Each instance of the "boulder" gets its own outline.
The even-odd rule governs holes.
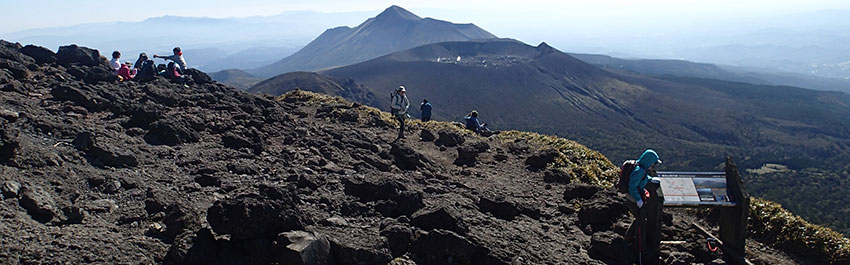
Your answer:
[[[4,58],[0,58],[0,69],[6,69],[10,71],[16,79],[28,79],[30,76],[30,72],[28,68],[23,64],[19,62]]]
[[[52,88],[50,92],[54,100],[63,101],[68,101],[85,108],[90,112],[97,112],[102,110],[106,105],[107,100],[104,99],[87,89],[79,87],[62,84]]]
[[[48,64],[56,62],[57,58],[56,53],[46,48],[39,46],[31,45],[27,45],[19,50],[24,54],[33,58],[37,64]]]
[[[411,243],[414,237],[414,230],[407,226],[400,224],[396,223],[387,226],[381,229],[380,235],[387,238],[387,244],[393,257],[397,257],[402,255],[408,252]]]
[[[428,142],[433,141],[437,138],[436,137],[430,130],[426,129],[422,129],[420,132],[420,140],[423,141]]]
[[[462,215],[455,209],[448,206],[443,206],[441,207],[428,209],[424,209],[414,214],[411,218],[411,224],[424,230],[442,229],[452,231],[459,234],[467,234],[468,229],[465,223],[461,218]]]
[[[283,187],[261,186],[260,194],[244,194],[234,198],[217,201],[208,210],[207,219],[214,232],[221,234],[229,234],[234,240],[246,240],[256,238],[272,238],[285,231],[303,230],[308,221],[296,207],[297,195],[294,191],[294,187]]]
[[[330,254],[330,244],[326,237],[316,233],[301,231],[284,232],[279,234],[276,243],[277,247],[274,259],[278,264],[305,265],[326,265],[335,264]]]
[[[30,186],[22,189],[19,203],[33,219],[42,223],[47,223],[49,222],[59,215],[55,202],[50,193],[38,186]]]
[[[601,191],[603,192],[598,192],[589,200],[583,203],[578,213],[579,221],[585,224],[599,224],[603,226],[610,225],[629,211],[626,205],[627,200],[612,191]]]
[[[5,129],[4,127],[0,127],[0,162],[8,161],[14,157],[16,149],[21,145],[18,140],[19,132],[16,130]]]
[[[163,118],[150,123],[147,134],[143,137],[147,143],[155,145],[167,145],[172,146],[181,144],[198,142],[200,139],[200,133],[194,129],[188,121],[179,117],[163,117]]]
[[[464,165],[474,166],[476,162],[479,153],[486,152],[489,148],[489,144],[485,142],[481,141],[475,141],[473,142],[467,142],[463,144],[457,148],[458,156],[457,160],[455,162],[456,165]]]
[[[21,185],[19,182],[12,180],[6,180],[8,181],[4,181],[0,187],[0,191],[5,198],[15,198],[19,196],[20,194]]]
[[[395,164],[398,167],[403,170],[414,170],[425,165],[427,158],[412,148],[408,146],[401,142],[392,142],[391,147],[390,154],[393,155]]]
[[[60,46],[57,54],[56,55],[57,59],[57,63],[67,67],[72,64],[76,64],[88,66],[94,66],[101,65],[102,61],[98,50],[92,49],[85,47],[80,47],[74,44],[67,46]]]
[[[481,197],[477,205],[482,212],[487,212],[491,213],[495,217],[501,219],[510,221],[514,219],[520,212],[517,206],[512,202],[508,201],[503,197],[500,196],[492,199],[487,197]]]
[[[548,169],[544,171],[543,181],[547,183],[561,183],[563,184],[570,183],[572,179],[571,174],[560,169]]]
[[[193,68],[189,68],[184,71],[184,74],[191,76],[192,79],[195,84],[206,84],[211,83],[214,81],[213,80],[210,76],[203,72],[197,69]]]
[[[564,197],[565,201],[569,201],[575,198],[589,199],[595,195],[600,189],[598,186],[589,184],[579,183],[573,183],[565,186]]]
[[[605,231],[603,232],[594,233],[591,238],[590,248],[588,250],[589,257],[605,262],[607,264],[632,264],[632,253],[631,249],[626,241],[622,236],[611,231]]]
[[[378,249],[371,247],[364,247],[345,242],[342,240],[335,238],[328,238],[331,246],[331,254],[335,263],[338,264],[366,265],[377,264],[386,264],[393,258],[383,249]]]
[[[525,163],[529,168],[534,170],[541,169],[545,168],[548,164],[553,163],[558,156],[559,156],[559,152],[554,149],[548,148],[536,152],[530,156],[526,159]]]
[[[23,48],[20,44],[16,43],[7,42],[7,41],[0,40],[0,59],[6,59],[23,64],[24,65],[29,65],[35,62],[32,58],[25,56],[18,51]]]
[[[506,265],[512,263],[490,256],[491,251],[483,247],[479,246],[462,236],[450,231],[437,229],[429,232],[416,239],[412,244],[411,253],[415,255],[414,261],[418,264],[445,264],[449,265],[460,264],[481,264]]]
[[[465,139],[463,135],[457,132],[453,131],[441,131],[438,133],[439,137],[435,142],[436,145],[441,146],[450,147],[454,147],[463,143]]]

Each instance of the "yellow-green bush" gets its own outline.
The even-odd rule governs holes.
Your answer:
[[[336,108],[331,113],[333,116],[338,117],[347,112],[358,117],[357,121],[361,124],[379,125],[387,125],[398,126],[398,121],[390,114],[382,111],[376,108],[357,103],[354,103],[341,97],[301,90],[294,90],[282,95],[277,98],[278,101],[291,102],[307,102],[322,105],[330,104],[349,105],[353,107],[349,108]]]
[[[617,180],[619,168],[610,162],[605,156],[598,152],[590,149],[576,142],[559,137],[527,132],[513,131],[504,131],[496,136],[503,142],[513,142],[519,139],[523,139],[533,148],[538,150],[548,148],[552,148],[558,151],[558,157],[556,157],[555,162],[548,166],[552,169],[560,171],[569,175],[572,181],[580,182],[599,185],[605,187],[611,187]]]
[[[850,240],[838,233],[828,228],[809,223],[800,217],[785,210],[780,204],[762,199],[753,197],[750,203],[749,230],[752,237],[768,241],[784,250],[832,264],[850,264]]]

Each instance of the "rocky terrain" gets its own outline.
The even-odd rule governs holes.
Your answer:
[[[618,168],[600,154],[570,140],[518,132],[507,132],[487,138],[469,134],[446,122],[412,123],[408,138],[395,140],[396,125],[385,112],[340,99],[296,90],[278,98],[253,95],[210,81],[205,74],[192,70],[193,82],[188,88],[159,78],[146,82],[117,82],[96,50],[66,45],[55,54],[45,48],[0,42],[0,183],[0,263],[9,264],[436,264],[629,264],[633,256],[623,235],[630,219],[625,200],[608,188]],[[663,239],[685,243],[662,246],[662,264],[723,264],[719,254],[705,249],[703,236],[691,227],[691,221],[712,227],[692,211],[666,211]],[[756,264],[817,264],[823,260],[794,256],[752,239],[747,256]]]

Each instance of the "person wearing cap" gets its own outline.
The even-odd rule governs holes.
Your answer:
[[[658,155],[654,150],[648,149],[637,159],[637,165],[630,175],[629,180],[629,190],[630,199],[634,199],[637,207],[639,208],[643,207],[645,194],[644,190],[649,182],[658,183],[658,179],[654,179],[651,175],[655,175],[655,166],[662,163]]]
[[[406,95],[406,90],[404,86],[400,86],[391,96],[392,102],[391,111],[393,115],[395,115],[399,122],[400,123],[399,134],[398,138],[405,138],[404,133],[405,121],[407,113],[407,110],[410,104],[408,99]]]
[[[187,64],[183,56],[183,55],[182,51],[180,47],[175,47],[173,50],[173,55],[167,56],[160,56],[156,54],[153,55],[154,58],[160,58],[173,61],[179,66],[181,73],[186,71],[187,65]]]

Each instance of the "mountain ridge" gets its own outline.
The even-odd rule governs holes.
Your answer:
[[[370,18],[355,27],[337,27],[326,30],[303,48],[297,52],[270,65],[248,71],[255,75],[268,77],[292,71],[310,71],[332,67],[341,66],[364,61],[396,51],[435,42],[457,40],[464,40],[494,38],[495,36],[473,24],[456,24],[439,20],[427,18],[423,19],[398,6],[391,6],[375,17]]]

